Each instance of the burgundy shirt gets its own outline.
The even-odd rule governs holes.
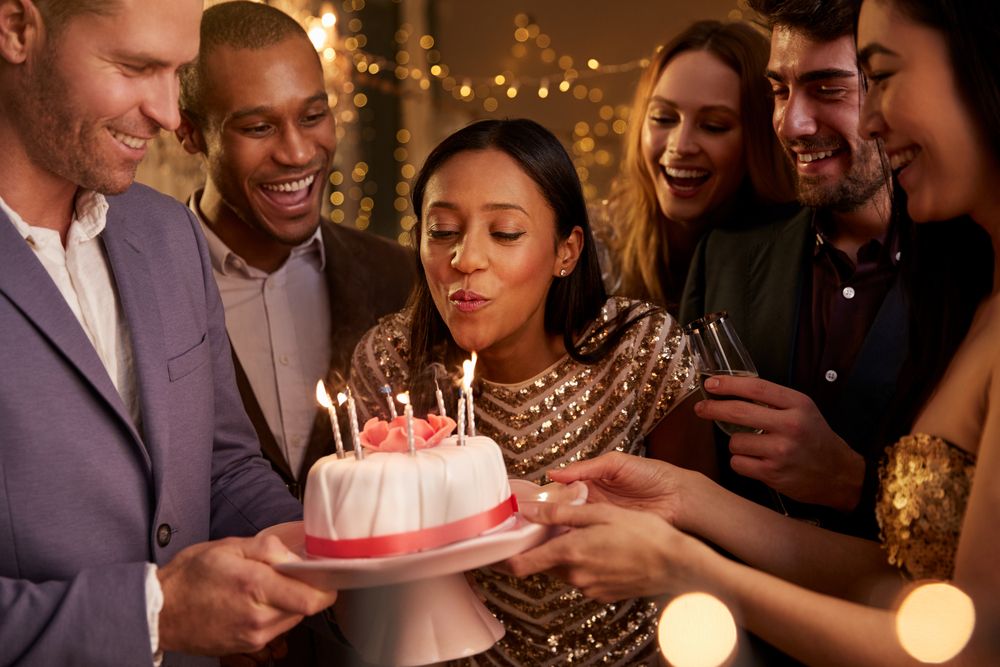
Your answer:
[[[816,240],[811,265],[813,270],[806,272],[799,312],[799,321],[792,378],[793,387],[811,397],[823,414],[828,414],[837,404],[852,372],[856,358],[891,286],[897,275],[900,255],[895,235],[886,242],[874,239],[861,246],[854,259],[835,247],[824,233],[822,221],[814,215],[813,226]]]

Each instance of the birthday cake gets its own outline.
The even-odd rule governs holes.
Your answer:
[[[414,449],[411,453],[404,416],[388,422],[377,419],[368,420],[360,436],[365,458],[359,459],[349,452],[343,459],[333,455],[320,459],[309,472],[304,505],[306,552],[311,556],[334,558],[385,557],[436,548],[485,533],[509,521],[516,510],[501,452],[494,440],[481,436],[466,437],[460,446],[457,436],[450,436],[456,425],[452,419],[431,414],[427,420],[412,419]]]

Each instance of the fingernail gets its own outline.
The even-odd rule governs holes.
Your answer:
[[[719,384],[719,380],[715,377],[711,377],[703,380],[703,387],[707,389],[713,389],[718,388]]]

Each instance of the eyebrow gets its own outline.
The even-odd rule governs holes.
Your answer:
[[[174,68],[173,64],[150,54],[143,52],[137,52],[117,50],[110,51],[110,57],[115,60],[133,63],[140,63],[156,69]],[[183,67],[193,65],[197,60],[197,56],[189,61],[178,66]]]
[[[868,45],[859,51],[858,57],[859,61],[863,66],[867,66],[869,61],[874,55],[879,54],[894,56],[898,56],[898,54],[890,49],[876,42]]]
[[[721,112],[738,113],[737,110],[727,105],[721,104],[715,105],[706,105],[698,108],[698,111],[703,112]],[[657,95],[655,95],[650,97],[650,105],[654,102],[660,102],[675,108],[678,106],[676,102]]]
[[[488,203],[482,207],[483,210],[494,211],[515,210],[520,212],[527,216],[529,215],[523,207],[514,203],[496,202],[498,203]],[[428,206],[429,209],[440,208],[457,211],[460,207],[456,204],[451,202],[437,200],[431,202]]]
[[[251,116],[268,114],[272,109],[272,107],[264,105],[259,106],[239,109],[228,114],[227,121],[236,121]],[[305,100],[304,105],[309,105],[318,102],[325,102],[329,99],[325,92],[318,92]]]
[[[808,83],[830,79],[851,78],[856,78],[858,73],[854,70],[848,70],[836,68],[827,68],[806,72],[796,78],[797,82],[802,83]],[[777,72],[769,69],[765,73],[767,78],[776,81],[781,82],[785,81],[784,77]]]

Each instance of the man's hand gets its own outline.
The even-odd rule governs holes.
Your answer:
[[[234,538],[194,545],[185,549],[157,572],[163,591],[164,603],[159,622],[160,649],[194,654],[215,655],[259,652],[274,638],[294,626],[305,616],[317,613],[334,603],[337,593],[319,591],[303,583],[279,574],[270,564],[297,559],[276,537]]]
[[[737,433],[730,438],[731,466],[736,473],[761,481],[783,494],[798,501],[823,505],[843,511],[853,510],[860,498],[865,471],[865,460],[829,427],[813,401],[806,395],[783,386],[756,378],[717,376],[705,380],[704,389],[712,394],[738,397],[746,400],[703,400],[695,406],[696,414],[705,419],[729,422],[763,430],[763,434]]]
[[[554,481],[566,484],[576,481],[583,481],[588,487],[588,503],[608,503],[625,508],[652,512],[673,525],[679,520],[684,493],[680,491],[694,473],[662,461],[644,458],[617,452],[612,452],[596,458],[576,463],[565,468],[548,471],[548,477]]]

